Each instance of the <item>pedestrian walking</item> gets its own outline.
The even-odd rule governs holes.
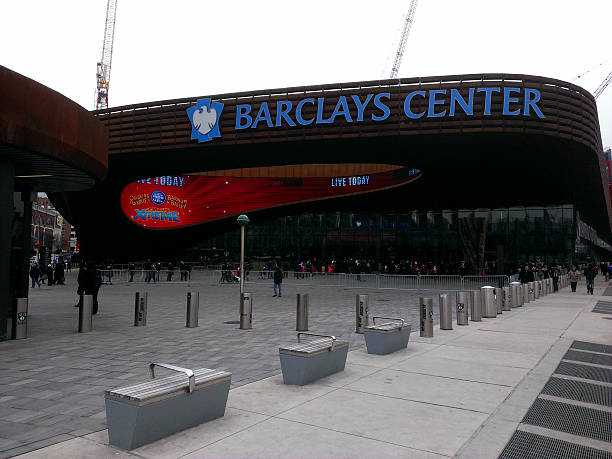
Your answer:
[[[578,273],[575,266],[573,265],[572,264],[570,271],[568,272],[568,276],[570,283],[572,292],[576,292],[576,290],[578,279]]]
[[[129,282],[133,282],[133,278],[135,273],[135,267],[134,263],[130,263],[128,264],[129,278]]]
[[[167,281],[171,283],[172,279],[174,272],[174,266],[172,262],[168,262],[167,269]]]
[[[56,264],[54,272],[54,276],[55,282],[59,285],[64,285],[65,275],[65,266],[63,261],[61,261]]]
[[[274,292],[273,298],[274,296],[282,297],[282,286],[283,274],[280,268],[277,263],[274,268],[273,272]],[[277,288],[278,290],[278,296],[277,293]]]
[[[560,268],[561,267],[557,266],[555,267],[551,267],[550,270],[550,274],[552,278],[553,286],[553,290],[554,292],[558,292],[558,283],[560,275]]]
[[[35,263],[31,266],[29,274],[31,278],[32,284],[32,288],[36,288],[35,287],[36,284],[40,288],[41,285],[39,277],[40,277],[40,270],[37,263]]]
[[[99,308],[98,299],[98,294],[100,286],[102,282],[101,273],[92,262],[83,263],[79,271],[77,282],[78,282],[77,294],[79,295],[79,301],[74,307],[81,307],[83,295],[92,295],[93,303],[92,313],[93,315],[97,314]]]
[[[50,262],[47,267],[46,273],[47,275],[47,284],[48,286],[52,286],[54,283],[54,272],[53,267]]]
[[[584,272],[585,277],[587,284],[587,294],[589,294],[593,295],[594,285],[594,279],[597,273],[592,263],[589,263],[585,269]]]

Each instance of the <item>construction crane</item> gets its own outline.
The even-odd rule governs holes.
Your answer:
[[[408,37],[410,32],[414,17],[418,1],[419,0],[411,0],[408,12],[405,21],[398,48],[394,62],[392,68],[390,78],[396,78],[402,61],[404,51]]]
[[[107,10],[103,45],[101,62],[100,60],[97,64],[96,78],[97,82],[95,100],[95,109],[98,110],[108,108],[108,100],[110,77],[112,58],[115,23],[117,0],[108,0],[107,5]]]
[[[606,88],[612,81],[612,72],[610,72],[606,78],[604,80],[594,92],[593,95],[596,100]]]

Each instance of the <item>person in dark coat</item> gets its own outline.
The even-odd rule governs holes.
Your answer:
[[[101,284],[101,276],[100,272],[93,263],[89,262],[83,264],[79,271],[78,278],[78,286],[77,293],[79,296],[79,303],[74,307],[80,307],[82,300],[82,295],[93,295],[93,304],[92,313],[93,315],[97,314],[99,308],[97,295]]]
[[[31,278],[32,282],[32,288],[34,288],[36,284],[39,288],[41,286],[39,276],[40,278],[40,270],[38,264],[34,263],[31,267],[29,274]]]
[[[589,294],[593,295],[594,281],[595,278],[597,274],[597,272],[594,267],[590,262],[585,269],[584,271],[584,275],[587,283],[587,294]]]
[[[274,269],[273,275],[274,289],[274,293],[273,297],[277,297],[277,288],[278,290],[278,297],[282,297],[282,286],[283,274],[280,268],[277,263]]]
[[[135,267],[134,263],[130,263],[128,264],[129,278],[129,282],[133,282],[133,278],[136,270]]]
[[[55,282],[59,285],[64,285],[65,270],[65,266],[63,262],[64,261],[61,261],[56,264],[54,272],[54,276]]]
[[[47,285],[50,286],[54,284],[54,273],[53,266],[50,264],[49,263],[46,270],[47,278]]]
[[[523,284],[530,282],[533,276],[533,274],[530,269],[528,265],[525,265],[523,269],[520,271],[519,276],[519,283],[520,281],[522,285]]]

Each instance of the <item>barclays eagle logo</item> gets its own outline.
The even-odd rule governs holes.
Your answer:
[[[219,128],[219,121],[224,105],[218,102],[212,102],[209,97],[204,99],[198,99],[196,105],[186,110],[192,126],[191,140],[197,139],[199,143],[205,142],[221,136]]]

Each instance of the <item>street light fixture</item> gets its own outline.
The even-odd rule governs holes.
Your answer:
[[[252,303],[250,294],[244,294],[244,282],[245,278],[244,261],[245,233],[245,228],[249,221],[248,217],[243,214],[236,219],[241,228],[241,242],[240,265],[240,329],[252,329]]]
[[[241,230],[241,240],[240,263],[240,297],[242,298],[244,291],[244,280],[245,276],[244,267],[244,262],[245,240],[245,229],[248,223],[249,223],[249,219],[246,215],[242,214],[237,217],[237,222],[240,226]]]

